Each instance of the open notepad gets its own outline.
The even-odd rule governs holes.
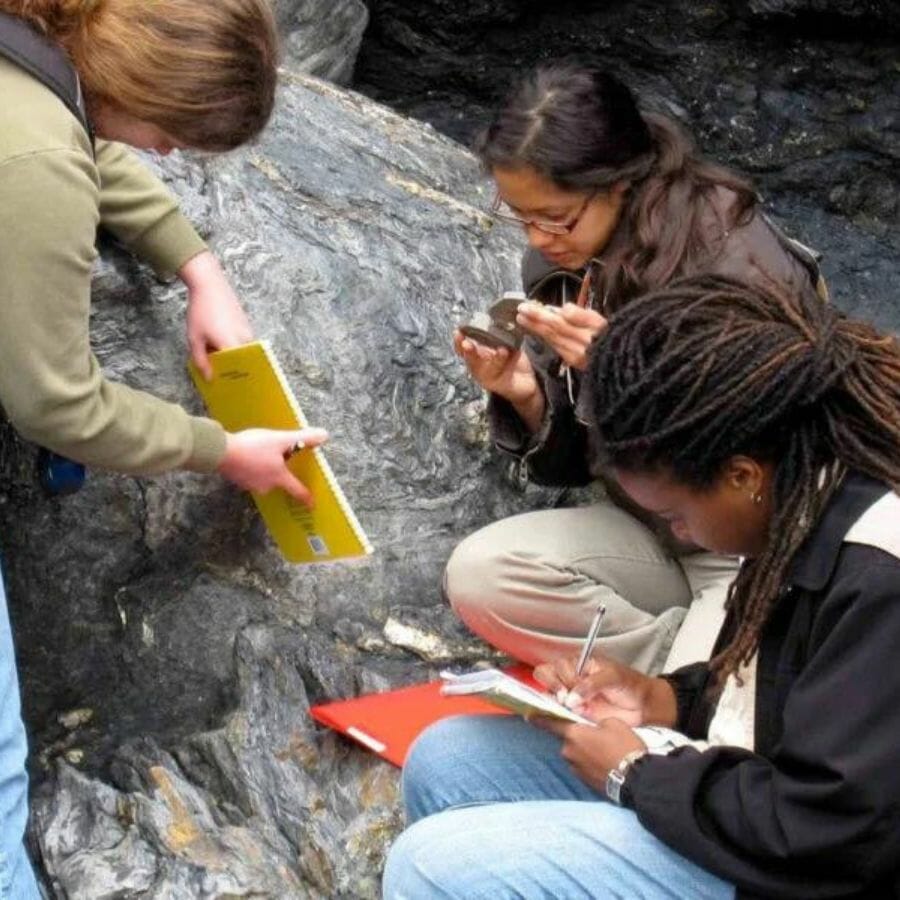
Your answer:
[[[446,671],[440,673],[443,682],[441,693],[449,696],[476,695],[500,707],[520,715],[542,715],[579,724],[596,725],[593,721],[582,716],[560,703],[551,695],[531,687],[499,670],[485,669],[459,675]],[[642,725],[634,728],[634,732],[644,742],[651,753],[665,754],[676,748],[691,744],[703,750],[706,745],[702,742],[693,741],[684,734],[666,727],[654,725]]]
[[[287,560],[296,563],[322,562],[371,554],[372,547],[338,483],[321,448],[303,450],[292,455],[287,463],[288,468],[312,492],[316,505],[312,511],[279,488],[264,494],[254,492],[252,496],[269,531]],[[213,353],[209,357],[214,376],[208,383],[192,363],[189,370],[211,416],[231,432],[252,428],[299,430],[308,424],[279,364],[267,342],[258,341]]]
[[[559,702],[551,695],[531,687],[497,669],[485,669],[458,675],[448,671],[440,672],[444,683],[440,692],[446,696],[465,695],[480,695],[484,699],[519,715],[537,714],[582,724],[594,724],[588,719],[576,713]]]

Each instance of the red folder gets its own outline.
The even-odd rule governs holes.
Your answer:
[[[435,681],[408,687],[310,707],[310,713],[315,720],[346,735],[395,765],[402,766],[410,746],[418,735],[429,725],[441,719],[455,715],[476,714],[508,715],[507,711],[475,696],[441,696],[440,689],[442,682]],[[510,675],[532,686],[537,685],[531,677],[531,669],[523,665],[504,669]]]

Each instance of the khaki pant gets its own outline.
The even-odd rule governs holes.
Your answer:
[[[737,559],[702,552],[675,559],[668,553],[650,529],[609,501],[586,507],[532,512],[495,522],[464,539],[453,552],[445,572],[445,591],[456,614],[479,636],[508,655],[533,665],[564,655],[577,655],[599,602],[608,608],[596,650],[649,673],[708,658],[721,623],[726,590],[737,569]],[[675,641],[690,606],[696,601],[698,610],[689,617],[690,627]],[[672,651],[672,665],[666,665]]]

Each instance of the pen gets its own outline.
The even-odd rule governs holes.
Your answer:
[[[595,643],[599,633],[602,622],[606,612],[606,606],[601,603],[598,607],[595,615],[590,627],[575,668],[575,678],[580,677],[591,655]]]

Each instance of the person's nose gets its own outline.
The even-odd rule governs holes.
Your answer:
[[[528,242],[534,249],[541,250],[548,249],[554,242],[557,236],[547,233],[529,223],[524,225]]]

